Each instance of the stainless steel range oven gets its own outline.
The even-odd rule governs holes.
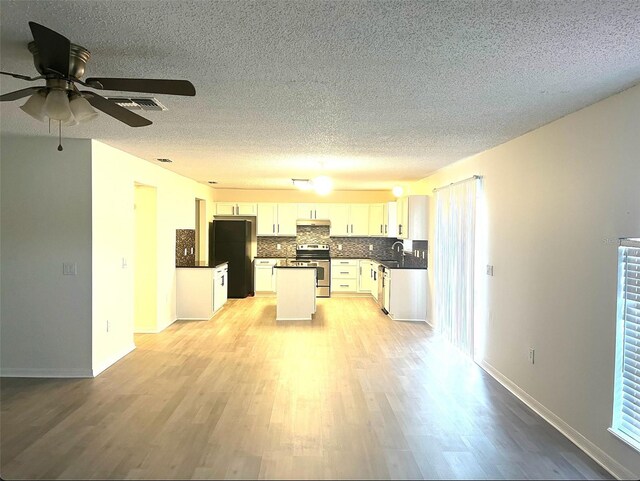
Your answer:
[[[294,262],[298,265],[303,265],[312,267],[316,267],[317,273],[316,297],[330,297],[330,254],[329,245],[323,244],[300,244],[296,246],[296,258]]]

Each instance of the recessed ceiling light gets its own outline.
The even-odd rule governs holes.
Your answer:
[[[156,160],[160,162],[167,163],[171,163],[174,162],[170,159],[166,158],[157,158]]]

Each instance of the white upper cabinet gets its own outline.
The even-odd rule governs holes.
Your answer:
[[[428,240],[428,218],[429,214],[428,203],[428,196],[417,195],[398,198],[397,209],[398,228],[397,237],[401,239],[422,240]]]
[[[349,224],[351,230],[350,235],[355,236],[368,236],[369,228],[369,204],[350,204],[350,220]]]
[[[298,219],[323,219],[325,220],[330,218],[329,209],[330,204],[314,203],[298,203]]]
[[[377,237],[385,236],[384,228],[385,224],[385,204],[371,204],[369,212],[369,230],[368,235],[371,236],[379,236]]]
[[[296,236],[296,223],[298,212],[298,205],[294,203],[259,203],[257,206],[257,236]]]
[[[369,204],[331,204],[329,214],[331,223],[330,236],[369,236]]]
[[[258,236],[275,236],[277,227],[277,204],[273,203],[257,203],[257,230],[256,232]]]
[[[296,223],[298,216],[298,205],[294,203],[281,203],[277,205],[277,234],[281,236],[296,236],[297,230]]]
[[[384,206],[384,232],[386,237],[397,238],[397,228],[398,224],[397,219],[397,202],[387,202]]]
[[[329,212],[329,218],[331,223],[330,230],[330,236],[349,236],[349,204],[331,204]]]
[[[217,202],[216,205],[216,214],[219,215],[235,215],[236,203],[221,202]]]
[[[388,203],[372,204],[370,205],[369,216],[369,236],[397,238],[397,209],[396,202],[386,202]]]
[[[216,215],[241,216],[255,216],[257,213],[257,203],[220,202],[216,202]]]

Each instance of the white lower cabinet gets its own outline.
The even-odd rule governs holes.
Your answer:
[[[371,261],[368,259],[363,259],[358,261],[358,292],[367,293],[371,293]]]
[[[354,293],[358,292],[358,259],[331,259],[331,292],[337,292]]]
[[[279,259],[273,258],[259,258],[255,260],[255,289],[256,293],[262,292],[273,293],[276,291],[276,279],[274,267],[277,263]]]
[[[228,295],[228,264],[224,263],[216,268],[214,275],[213,299],[214,313],[216,312],[226,303]]]
[[[374,261],[370,261],[370,285],[372,297],[378,302],[378,269],[379,263]]]
[[[176,319],[191,320],[209,320],[215,313],[227,301],[227,263],[216,268],[202,267],[176,267]]]

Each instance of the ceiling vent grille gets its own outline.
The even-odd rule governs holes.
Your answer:
[[[137,98],[115,97],[106,97],[110,100],[125,108],[132,110],[155,111],[166,111],[169,110],[155,98],[151,97],[145,98]]]

